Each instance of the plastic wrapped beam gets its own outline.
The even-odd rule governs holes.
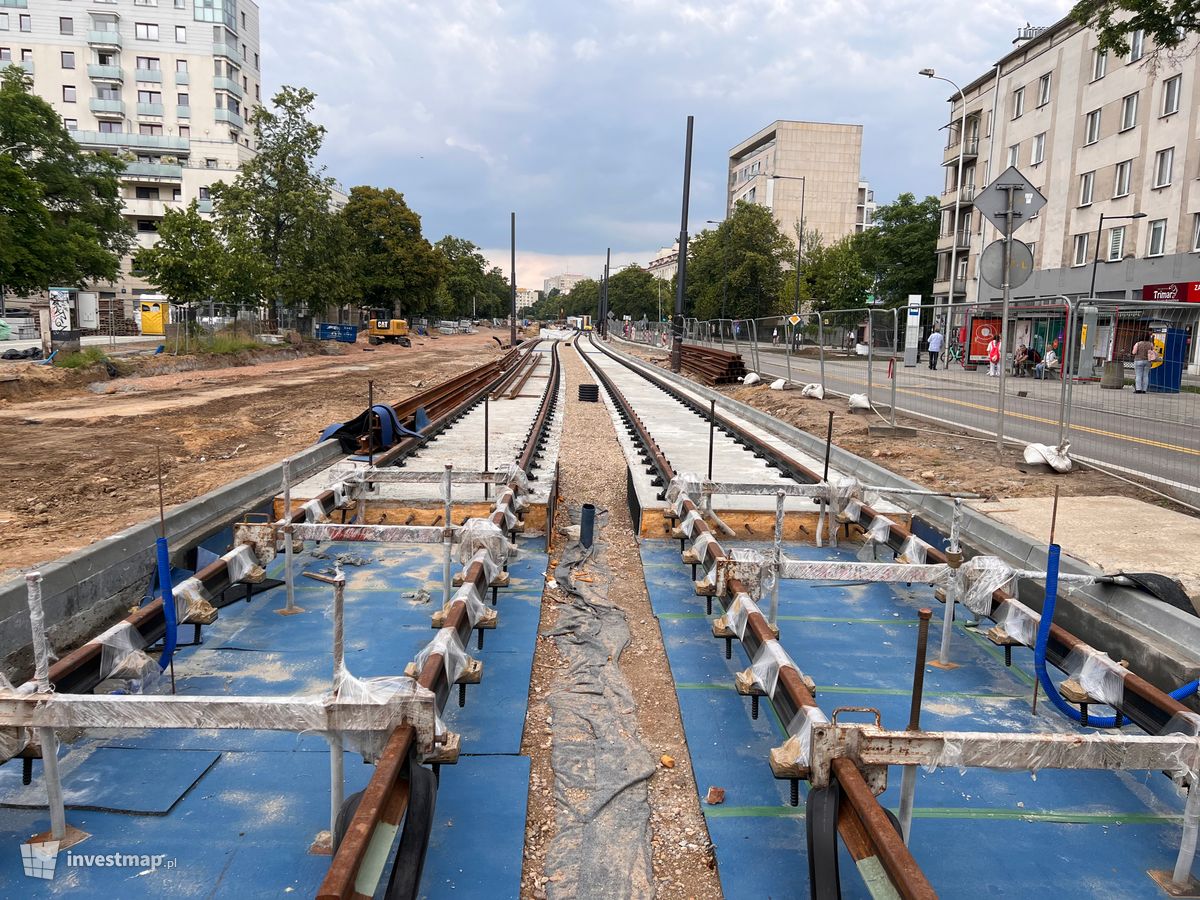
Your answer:
[[[1035,645],[1038,627],[1040,622],[1040,615],[1018,601],[1012,600],[1007,600],[999,606],[995,614],[995,621],[998,627],[1011,638],[1030,648]]]
[[[863,489],[861,482],[850,476],[833,476],[828,483],[829,499],[831,510],[834,516],[841,519],[849,504],[853,500],[861,500]]]
[[[727,625],[737,636],[739,640],[744,638],[749,616],[753,613],[761,613],[756,603],[748,594],[739,592],[735,596],[726,610],[724,618]]]
[[[305,522],[309,524],[320,523],[328,521],[328,517],[324,509],[322,502],[315,498],[303,504],[302,509]]]
[[[253,583],[260,583],[265,577],[265,572],[256,556],[248,545],[242,545],[221,557],[226,562],[228,577],[231,584],[240,582]]]
[[[171,589],[175,605],[177,624],[205,623],[210,623],[216,615],[216,610],[210,602],[208,594],[200,580],[194,577],[190,577]]]
[[[695,534],[696,526],[701,520],[701,516],[697,510],[694,508],[687,511],[680,522],[679,529],[686,537],[691,538]]]
[[[1014,571],[1005,561],[993,556],[976,556],[963,563],[959,570],[964,580],[965,589],[960,600],[973,612],[982,616],[990,615],[992,608],[992,596],[995,591],[1003,589],[1010,594],[1016,593],[1013,589]]]
[[[768,640],[761,644],[748,671],[752,679],[768,697],[773,697],[778,683],[780,670],[786,667],[791,668],[799,674],[799,670],[778,640]]]
[[[751,596],[758,598],[769,592],[774,582],[775,575],[772,566],[765,555],[757,550],[738,548],[729,551],[725,574],[725,581],[736,578],[750,588]]]
[[[788,724],[787,731],[789,736],[782,746],[772,751],[773,760],[779,763],[801,767],[809,767],[811,760],[812,730],[816,724],[826,724],[830,721],[818,707],[801,707]]]
[[[496,483],[500,485],[515,485],[518,496],[528,493],[531,489],[527,473],[514,462],[496,471]]]
[[[451,598],[450,604],[461,601],[465,607],[467,616],[471,629],[474,629],[479,622],[487,613],[488,609],[481,599],[478,589],[474,583],[468,582],[463,584]]]
[[[684,499],[691,499],[694,504],[699,504],[702,497],[701,480],[698,475],[691,473],[681,473],[674,476],[669,483],[666,492],[666,501],[677,516],[682,516]]]
[[[458,531],[460,562],[467,566],[481,549],[485,551],[497,570],[509,559],[509,544],[504,531],[488,518],[469,518]]]
[[[29,745],[30,735],[28,728],[13,726],[15,727],[0,727],[0,762],[7,761],[21,752]],[[15,697],[19,694],[4,675],[0,673],[0,697]]]
[[[1121,666],[1104,653],[1084,644],[1078,644],[1070,652],[1064,662],[1063,669],[1078,681],[1081,687],[1089,696],[1110,706],[1117,707],[1122,703],[1124,695],[1124,681],[1128,673],[1127,669]]]
[[[910,534],[901,545],[897,558],[902,561],[912,564],[922,565],[926,563],[926,555],[929,545],[914,534]]]
[[[463,567],[463,576],[465,581],[466,573],[472,563],[478,562],[483,569],[484,579],[484,585],[489,587],[501,572],[501,566],[493,560],[486,549],[480,549],[475,554]]]
[[[157,661],[144,652],[145,641],[139,631],[129,621],[121,621],[92,641],[101,648],[99,675],[99,680],[94,690],[96,694],[119,693],[140,694],[153,692],[160,686],[162,671]]]
[[[448,627],[439,630],[436,636],[418,654],[413,663],[418,674],[422,672],[427,661],[435,654],[441,655],[448,684],[454,685],[466,666],[468,658],[462,643],[455,629]]]
[[[868,528],[865,536],[868,541],[886,545],[888,542],[893,524],[890,519],[880,515],[876,515],[871,522]]]

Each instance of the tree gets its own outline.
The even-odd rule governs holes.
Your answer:
[[[791,259],[793,244],[779,228],[769,209],[739,200],[730,216],[714,230],[705,230],[689,244],[687,291],[688,304],[698,318],[758,318],[778,313],[791,303],[783,298],[783,267]]]
[[[827,247],[819,245],[810,256],[806,253],[805,274],[810,283],[812,295],[819,310],[838,309],[847,309],[866,305],[866,296],[872,285],[872,277],[863,269],[854,241],[854,236],[846,236]]]
[[[31,92],[23,69],[11,65],[0,72],[0,213],[0,316],[4,311],[5,291],[27,294],[48,289],[52,284],[84,286],[88,281],[114,281],[119,273],[121,260],[133,243],[133,227],[123,218],[118,176],[125,164],[110,154],[83,153],[51,105]]]
[[[420,218],[407,204],[402,194],[392,189],[359,186],[352,189],[343,216],[350,234],[352,276],[355,292],[365,306],[374,309],[387,310],[396,315],[420,316],[453,312],[442,307],[453,304],[439,301],[439,287],[447,269],[446,259],[422,236]]]
[[[631,266],[609,276],[609,311],[619,321],[625,315],[630,315],[635,322],[644,319],[655,322],[657,314],[659,290],[666,286],[647,270],[637,266]]]
[[[487,261],[473,242],[449,234],[433,245],[444,261],[444,272],[442,286],[451,303],[452,314],[456,316],[470,316],[473,312],[478,315],[490,307],[488,302],[494,299],[488,295],[485,283],[488,268]]]
[[[892,203],[878,207],[875,214],[875,225],[854,236],[853,243],[864,270],[874,283],[877,297],[887,307],[903,305],[910,294],[929,294],[936,274],[936,246],[939,223],[939,204],[937,198],[930,196],[919,202],[912,193],[903,193]]]
[[[199,303],[220,296],[222,284],[221,272],[225,255],[223,247],[217,238],[213,224],[199,215],[197,201],[193,200],[185,210],[167,210],[159,225],[156,245],[137,251],[134,260],[135,268],[142,270],[147,280],[174,301],[181,303]]]
[[[1155,45],[1145,56],[1152,65],[1157,65],[1163,55],[1172,60],[1196,51],[1195,32],[1200,30],[1200,2],[1196,0],[1078,0],[1069,13],[1074,20],[1097,31],[1099,48],[1122,56],[1130,52],[1129,36],[1132,32],[1141,30]]]
[[[263,261],[249,266],[238,284],[243,295],[316,311],[342,302],[347,298],[346,233],[331,208],[332,181],[315,162],[325,134],[324,127],[309,121],[316,95],[306,89],[286,86],[272,98],[273,109],[258,105],[249,118],[257,140],[258,154],[244,164],[233,183],[217,183],[213,187],[218,232],[226,245]]]

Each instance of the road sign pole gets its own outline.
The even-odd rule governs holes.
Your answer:
[[[999,393],[997,407],[996,445],[998,453],[1003,450],[1004,440],[1006,371],[1005,360],[1008,332],[1008,320],[1011,290],[1011,276],[1010,272],[1013,234],[1015,222],[1014,195],[1021,185],[1002,185],[1007,194],[1007,211],[1005,216],[1004,257],[1002,272],[1002,318],[1000,332],[1000,348]]]

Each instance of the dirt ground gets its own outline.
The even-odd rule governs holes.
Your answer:
[[[875,413],[864,415],[850,414],[844,397],[821,400],[803,398],[798,390],[776,391],[763,384],[746,387],[736,385],[719,387],[720,392],[770,414],[801,429],[824,438],[830,410],[834,413],[833,444],[874,462],[927,488],[977,493],[987,498],[1052,496],[1056,485],[1064,496],[1119,495],[1187,513],[1192,512],[1160,496],[1102,472],[1081,465],[1066,475],[1026,472],[1021,449],[1007,448],[999,454],[992,440],[897,414],[897,424],[916,428],[915,437],[869,437],[866,426],[884,423]],[[637,347],[633,352],[645,360],[665,366],[663,354]],[[629,350],[627,343],[619,349]]]
[[[188,358],[156,363],[183,371],[110,379],[102,367],[82,373],[25,364],[6,364],[0,384],[0,580],[58,557],[158,514],[156,449],[161,447],[166,505],[181,503],[278,460],[315,441],[327,425],[354,417],[367,406],[368,380],[374,380],[375,398],[395,402],[426,386],[487,361],[501,352],[490,328],[477,334],[414,338],[413,347],[344,345],[345,354],[297,357],[296,351],[274,351],[275,361],[220,368],[188,369],[202,363]],[[14,367],[27,369],[18,385],[11,380]]]

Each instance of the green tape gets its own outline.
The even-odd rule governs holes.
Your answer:
[[[859,874],[862,878],[869,893],[874,900],[899,900],[900,896],[877,856],[870,856],[856,862]]]

